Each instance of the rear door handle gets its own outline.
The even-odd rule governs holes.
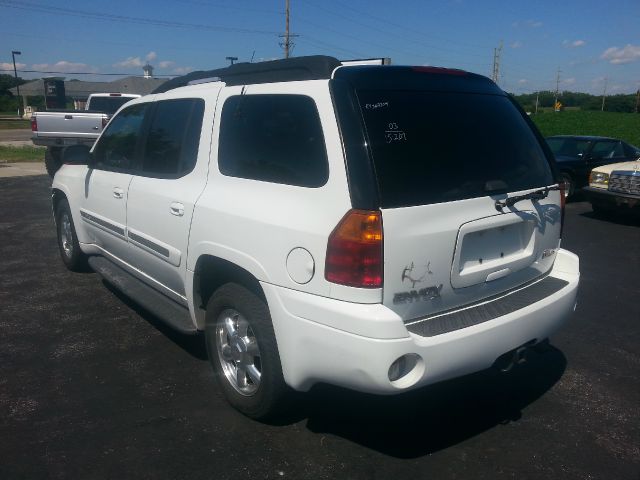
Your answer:
[[[114,187],[113,190],[113,197],[117,199],[122,199],[124,194],[124,190],[122,188],[118,187]]]
[[[170,206],[170,212],[172,215],[179,216],[183,216],[184,214],[184,206],[182,203],[176,202],[172,202]]]

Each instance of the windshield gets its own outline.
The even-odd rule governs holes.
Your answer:
[[[92,97],[90,102],[89,109],[93,111],[97,111],[102,112],[109,114],[113,114],[124,104],[133,99],[129,97],[113,96],[107,97]]]
[[[388,208],[439,203],[547,186],[553,184],[553,176],[548,162],[536,137],[523,117],[507,97],[496,95],[452,92],[404,91],[361,91],[357,92],[377,176],[382,206]]]

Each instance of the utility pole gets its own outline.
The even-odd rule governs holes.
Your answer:
[[[636,100],[635,113],[638,113],[640,109],[640,89],[637,90]]]
[[[535,109],[535,114],[539,113],[538,112],[539,98],[539,92],[536,92],[536,96]]]
[[[285,58],[289,58],[292,48],[294,44],[291,39],[298,36],[290,33],[290,0],[286,0],[285,13],[285,34],[279,36],[285,40],[279,44],[284,48],[284,54]]]
[[[606,77],[605,76],[602,103],[601,107],[601,111],[604,111],[606,95],[608,78]]]
[[[493,67],[492,80],[497,84],[499,79],[500,69],[500,59],[501,53],[503,46],[502,40],[497,48],[494,48],[494,54]]]
[[[558,67],[556,79],[556,88],[555,92],[554,105],[553,104],[554,111],[555,111],[557,103],[558,103],[559,90],[560,76],[561,71]]]
[[[239,60],[238,59],[238,57],[231,56],[227,56],[226,59],[230,61],[230,65],[233,65],[235,61]]]

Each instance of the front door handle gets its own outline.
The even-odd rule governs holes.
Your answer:
[[[170,212],[172,215],[179,216],[183,216],[184,214],[184,206],[182,203],[176,202],[172,202],[170,206]]]
[[[113,197],[117,199],[122,199],[124,195],[124,191],[122,188],[118,187],[114,187],[113,190]]]

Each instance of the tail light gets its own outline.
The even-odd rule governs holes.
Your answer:
[[[102,117],[102,128],[103,130],[106,126],[109,120],[107,117]]]
[[[33,132],[37,132],[38,130],[37,122],[37,118],[34,116],[32,116],[31,119],[31,129]]]
[[[325,271],[325,278],[331,282],[344,285],[363,288],[378,288],[382,286],[383,276],[383,233],[381,212],[377,211],[350,210],[342,219],[329,237],[327,248]]]
[[[564,224],[565,212],[565,205],[566,201],[565,190],[566,186],[564,182],[559,182],[560,191],[561,217],[561,224],[560,237],[562,238]]]

